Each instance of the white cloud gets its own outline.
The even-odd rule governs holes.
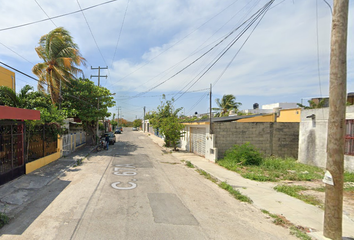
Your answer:
[[[108,65],[110,70],[102,73],[110,75],[109,79],[100,82],[114,93],[135,94],[149,89],[164,81],[195,59],[243,21],[263,5],[267,1],[240,1],[226,0],[221,2],[216,0],[203,1],[199,0],[184,1],[178,0],[161,1],[143,0],[130,1],[117,49],[116,45],[128,0],[114,2],[85,11],[85,15],[105,60],[100,55],[82,14],[78,13],[53,20],[57,26],[62,26],[69,30],[78,44],[83,55],[88,61],[88,67],[85,71],[85,76],[97,75],[89,68]],[[302,97],[320,94],[317,65],[316,1],[276,1],[279,5],[269,11],[234,61],[214,88],[214,96],[221,96],[227,92],[239,96],[253,96],[276,99],[283,99],[290,95],[289,101],[296,101]],[[0,42],[4,44],[33,63],[40,61],[34,50],[40,37],[55,27],[49,20],[41,23],[5,31],[0,31]],[[47,18],[34,1],[2,1],[0,29]],[[318,7],[320,61],[322,94],[328,95],[328,81],[331,19],[329,7],[319,0]],[[150,92],[166,93],[178,91],[197,76],[225,46],[224,44],[177,76]],[[219,76],[241,45],[243,38],[191,89],[199,89],[209,87]],[[55,1],[37,0],[49,16],[55,16],[79,10],[77,3],[69,0]],[[0,45],[0,59],[8,62],[30,74],[31,65],[17,55]],[[348,31],[348,62],[352,64],[354,51],[353,43],[353,31]],[[348,90],[353,91],[354,72],[352,67],[348,67]],[[143,99],[135,99],[133,104],[138,105],[150,103],[158,106],[158,101]],[[99,4],[95,0],[80,0],[81,8]],[[351,12],[349,20],[349,30],[352,26],[353,17]],[[183,103],[182,98],[181,103],[190,106],[194,104],[187,100]],[[115,61],[111,67],[113,55],[116,50]],[[354,4],[350,2],[350,13],[354,8]]]

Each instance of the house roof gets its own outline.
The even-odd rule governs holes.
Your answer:
[[[266,114],[255,114],[253,115],[249,115],[235,116],[217,117],[212,118],[212,122],[229,122],[236,121],[240,119],[251,118],[264,115],[268,115]],[[208,119],[198,120],[191,122],[183,122],[181,123],[185,124],[192,123],[190,124],[197,123],[209,123],[209,117]]]
[[[25,109],[12,107],[4,106],[0,106],[0,119],[22,120],[40,120],[40,111],[36,110]]]

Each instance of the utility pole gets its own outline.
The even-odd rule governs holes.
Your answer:
[[[100,85],[100,77],[104,77],[107,78],[107,75],[103,76],[100,75],[100,70],[103,69],[108,69],[108,67],[100,67],[100,66],[97,68],[93,68],[91,65],[91,69],[94,70],[98,69],[98,75],[91,75],[90,78],[95,77],[99,78],[98,79],[98,88]],[[99,133],[98,135],[99,129],[99,121],[97,118],[96,134],[96,144],[98,141],[98,137]],[[99,110],[99,99],[98,97],[97,110]]]
[[[145,127],[146,129],[145,122],[145,114],[146,108],[144,105],[143,111],[144,109],[143,120],[143,132],[145,132]]]
[[[327,150],[327,157],[326,170],[332,175],[333,183],[327,183],[325,193],[324,233],[324,236],[336,240],[342,239],[342,226],[343,204],[343,184],[344,162],[345,130],[346,132],[345,119],[346,103],[347,99],[346,80],[347,71],[346,67],[347,63],[347,38],[348,10],[349,0],[333,0],[332,30],[331,37],[330,75],[329,111]]]
[[[209,123],[210,127],[209,130],[209,134],[212,134],[212,84],[210,84],[210,94],[209,92],[210,97],[209,100],[210,104],[209,113],[210,111]]]
[[[117,118],[118,127],[119,129],[119,106],[118,108],[118,120]]]

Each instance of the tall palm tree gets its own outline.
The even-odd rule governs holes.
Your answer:
[[[77,45],[74,42],[68,31],[61,27],[58,27],[40,38],[39,46],[35,48],[38,55],[44,62],[36,64],[32,69],[32,72],[39,78],[38,87],[39,90],[50,94],[53,103],[57,103],[59,101],[61,85],[69,82],[69,79],[75,77],[78,73],[82,73],[82,70],[78,68],[81,64],[85,65],[85,60],[82,56]]]
[[[216,99],[216,102],[218,106],[218,108],[213,108],[213,110],[217,110],[220,111],[220,116],[228,116],[228,114],[230,110],[234,110],[237,111],[239,106],[243,105],[239,102],[235,102],[236,98],[235,96],[231,94],[226,94],[228,95],[223,95],[221,102],[219,98]]]

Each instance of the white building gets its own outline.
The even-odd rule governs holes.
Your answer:
[[[248,114],[267,114],[272,113],[278,110],[283,109],[291,109],[298,108],[297,103],[274,103],[270,104],[262,105],[262,107],[261,109],[257,108],[251,109],[242,110],[241,112]]]

